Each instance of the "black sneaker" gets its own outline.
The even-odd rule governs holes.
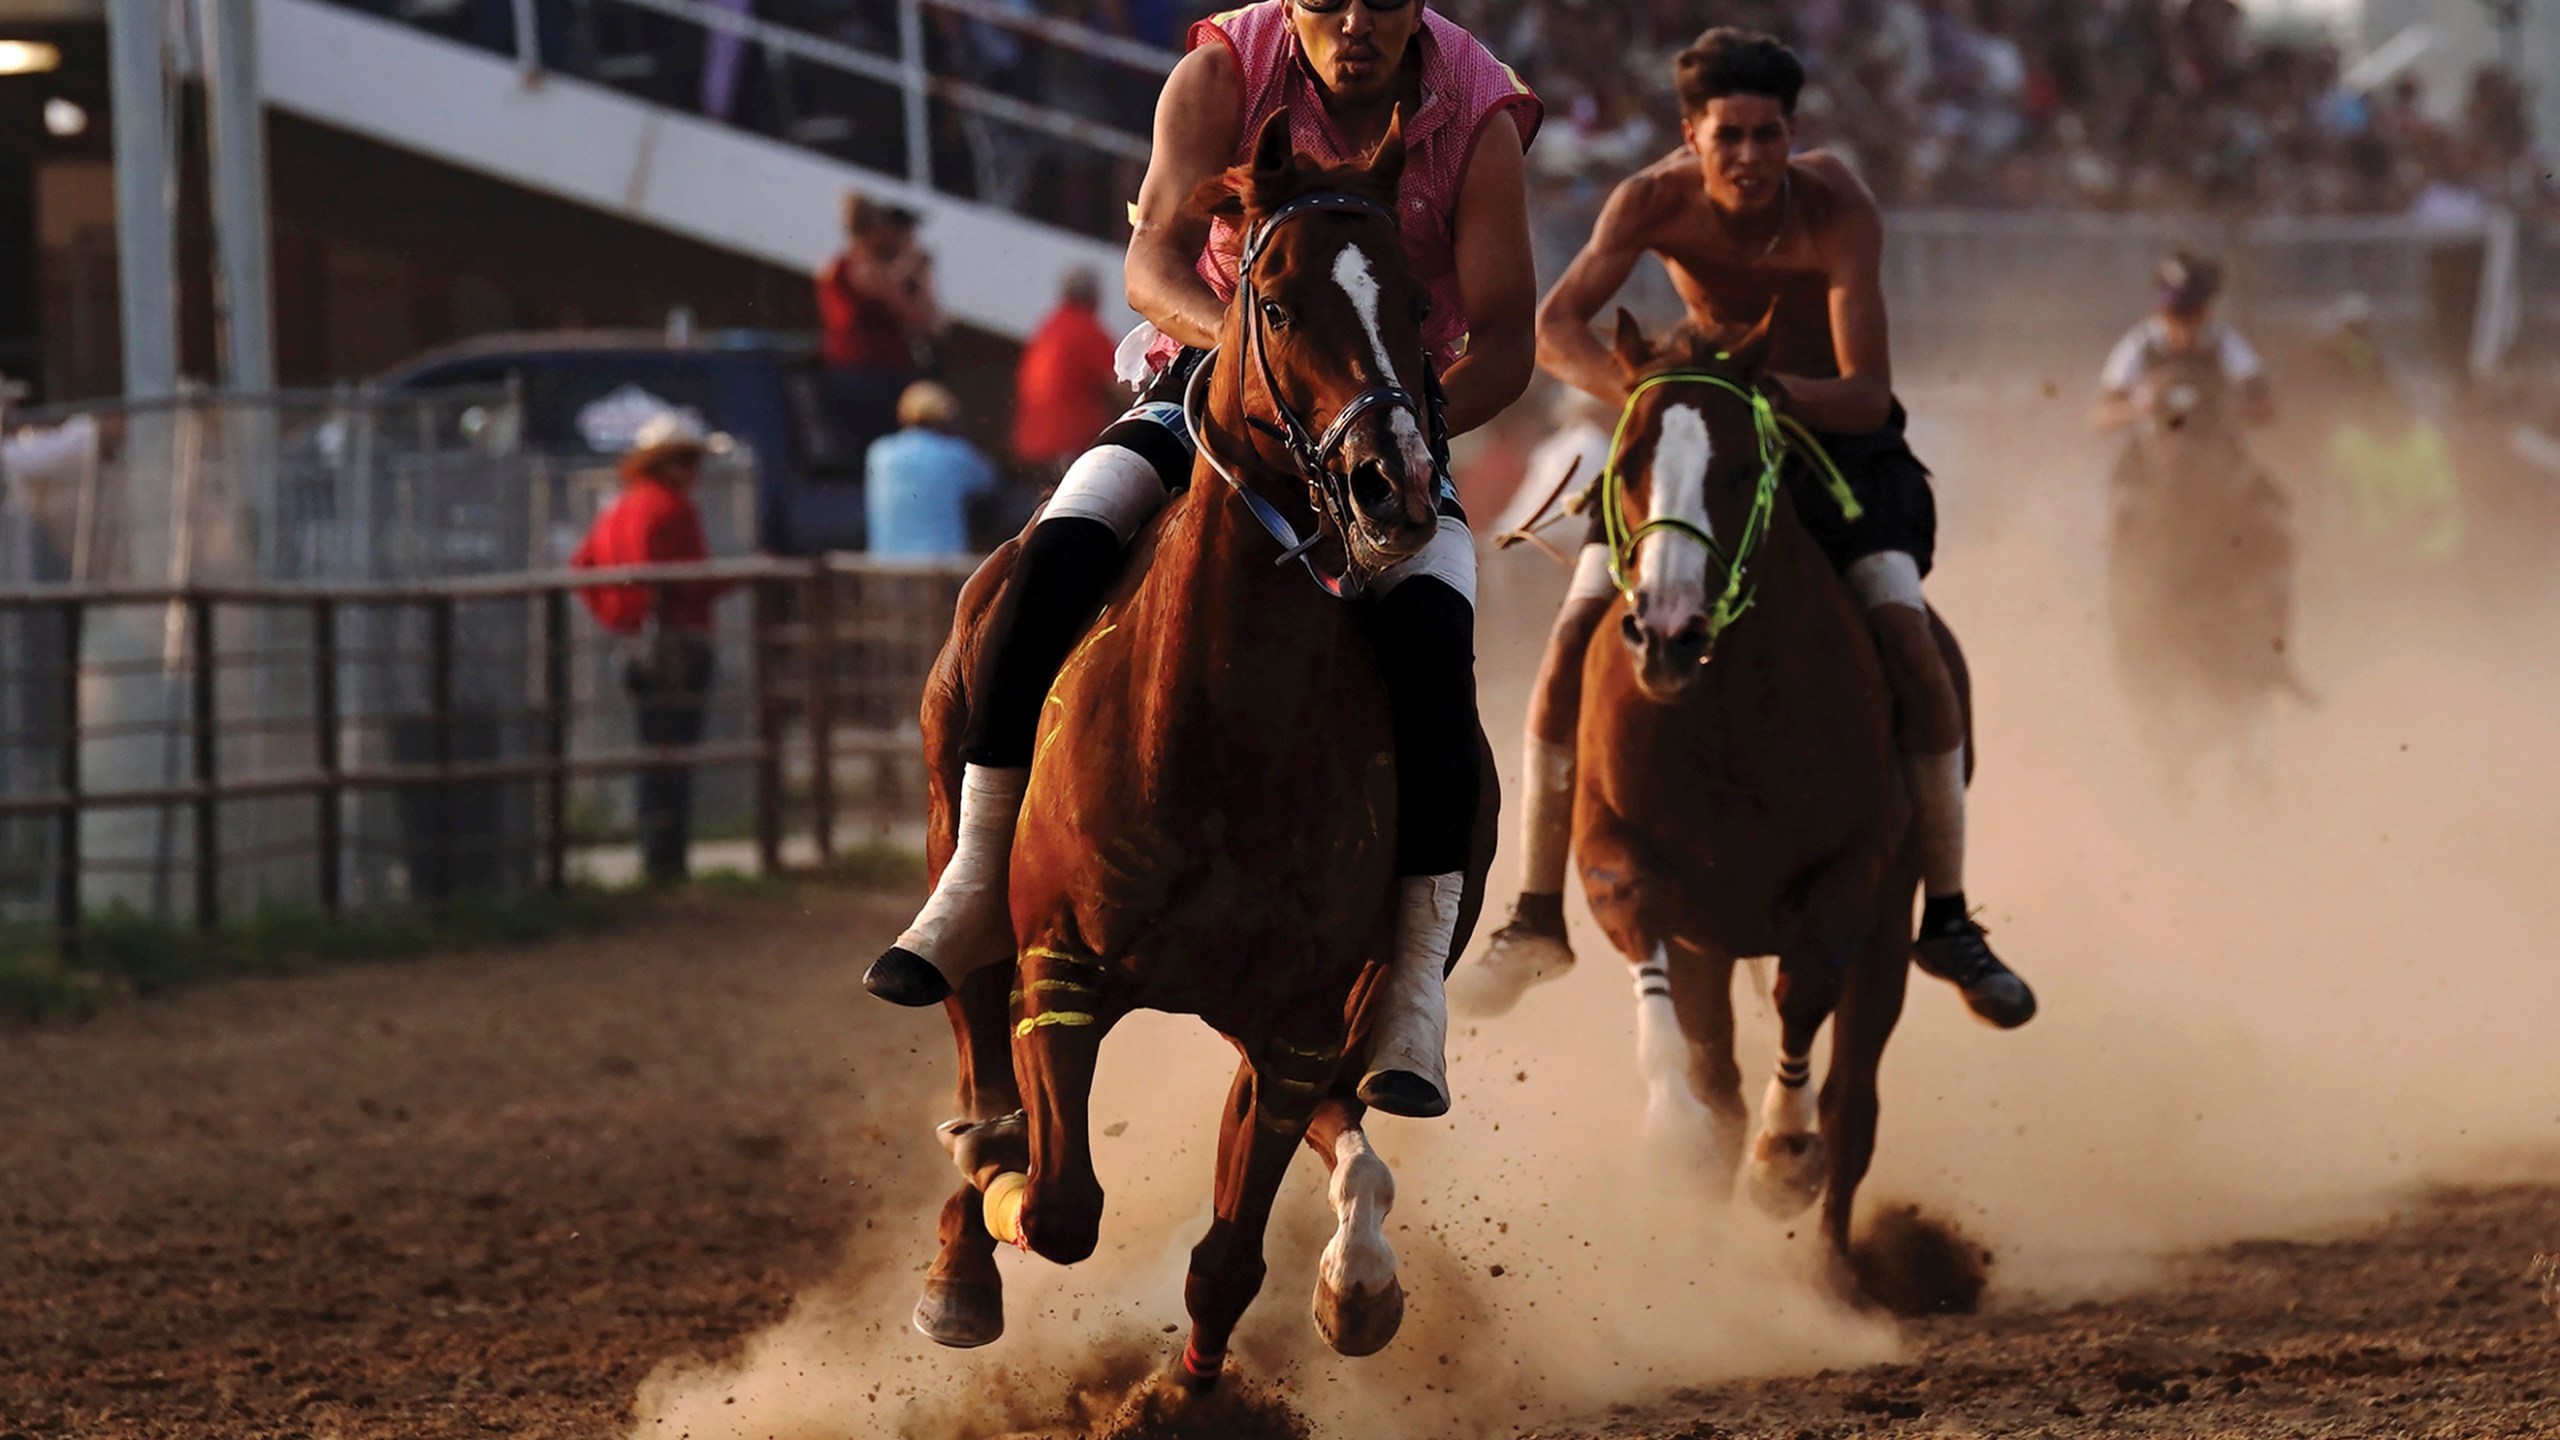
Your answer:
[[[1972,1013],[1985,1022],[2004,1030],[2022,1025],[2036,1015],[2037,1003],[2031,989],[1990,950],[1983,927],[1967,917],[1934,929],[1924,929],[1915,942],[1916,961],[1924,971],[1957,985]]]

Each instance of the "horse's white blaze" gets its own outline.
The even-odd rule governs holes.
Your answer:
[[[1706,476],[1712,457],[1712,446],[1702,413],[1692,405],[1673,405],[1663,411],[1650,470],[1650,520],[1674,520],[1708,534],[1713,534],[1706,504]],[[1639,594],[1644,602],[1643,619],[1661,633],[1675,635],[1705,606],[1705,581],[1708,557],[1693,535],[1676,530],[1656,530],[1639,546]]]
[[[1327,1192],[1339,1226],[1320,1258],[1320,1276],[1337,1296],[1376,1295],[1394,1282],[1397,1259],[1382,1227],[1396,1197],[1392,1172],[1371,1147],[1364,1133],[1356,1128],[1344,1131],[1335,1143],[1336,1164]]]
[[[1764,1094],[1761,1110],[1761,1122],[1764,1133],[1777,1136],[1792,1136],[1810,1133],[1817,1127],[1813,1087],[1809,1081],[1789,1087],[1779,1076],[1773,1075]]]
[[[1637,1058],[1647,1092],[1645,1131],[1652,1140],[1676,1143],[1695,1135],[1706,1122],[1705,1107],[1690,1088],[1688,1076],[1688,1048],[1670,995],[1667,950],[1658,944],[1634,973],[1637,998]]]
[[[1401,378],[1390,358],[1381,327],[1379,306],[1381,291],[1369,258],[1360,246],[1353,244],[1345,247],[1338,255],[1332,271],[1333,277],[1349,298],[1371,345],[1380,378],[1391,383],[1402,384]]]
[[[1427,443],[1410,412],[1398,408],[1391,413],[1389,424],[1407,475],[1425,475],[1431,472],[1431,458]]]

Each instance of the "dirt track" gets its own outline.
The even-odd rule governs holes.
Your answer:
[[[858,1227],[924,1224],[905,1183],[843,1168],[842,1156],[906,1154],[924,1138],[904,1131],[941,1078],[940,1036],[859,1000],[852,961],[889,922],[894,903],[826,894],[801,904],[672,901],[649,923],[527,951],[235,984],[128,1006],[85,1025],[0,1035],[0,1203],[8,1261],[0,1314],[0,1436],[615,1436],[627,1425],[638,1382],[669,1357],[723,1354],[828,1273]],[[2560,1433],[2560,1325],[2524,1273],[2536,1249],[2560,1249],[2560,1189],[2524,1186],[2415,1200],[2393,1224],[2320,1243],[2259,1242],[2194,1259],[2166,1289],[2058,1309],[2011,1301],[1980,1317],[1930,1320],[1911,1331],[1909,1364],[1688,1391],[1662,1408],[1540,1430],[1543,1436],[1845,1436],[1861,1434],[2483,1435]]]

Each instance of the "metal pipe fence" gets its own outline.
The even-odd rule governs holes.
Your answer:
[[[730,781],[730,802],[697,806],[696,836],[744,833],[763,871],[779,869],[787,836],[806,835],[821,862],[833,857],[840,824],[862,811],[883,823],[912,812],[920,783],[916,710],[972,562],[900,563],[833,557],[806,561],[760,559],[580,572],[532,572],[407,583],[32,587],[0,592],[0,852],[0,918],[47,919],[70,956],[90,915],[119,904],[212,927],[239,907],[302,901],[325,911],[442,903],[467,893],[566,888],[576,875],[573,853],[631,838],[614,817],[613,782],[671,766]],[[722,601],[723,655],[744,662],[711,696],[714,722],[699,745],[672,748],[636,743],[613,681],[623,649],[570,603],[581,590],[707,583],[742,592],[743,605]],[[137,615],[180,617],[173,660],[137,659],[105,640]],[[112,686],[169,682],[185,697],[161,725],[116,722]],[[350,684],[365,665],[392,672],[387,684]],[[165,745],[184,756],[174,781],[160,764]],[[368,621],[389,643],[350,645]],[[501,629],[515,642],[491,649],[486,638]]]

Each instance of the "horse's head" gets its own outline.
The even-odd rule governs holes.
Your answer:
[[[1364,163],[1330,168],[1299,156],[1291,145],[1285,109],[1262,127],[1250,162],[1213,179],[1203,193],[1205,208],[1240,225],[1247,239],[1220,349],[1221,368],[1230,367],[1254,446],[1304,481],[1316,526],[1340,543],[1349,574],[1362,579],[1418,551],[1433,535],[1435,470],[1425,432],[1428,379],[1422,329],[1429,297],[1405,260],[1395,218],[1398,182],[1405,162],[1400,116]]]
[[[1744,333],[1712,336],[1683,328],[1658,347],[1649,341],[1631,315],[1618,311],[1614,357],[1632,392],[1619,426],[1603,488],[1615,580],[1629,601],[1622,634],[1637,663],[1639,686],[1657,701],[1680,694],[1711,658],[1722,634],[1750,602],[1752,561],[1775,516],[1779,441],[1774,413],[1761,389],[1772,323],[1768,317]]]

